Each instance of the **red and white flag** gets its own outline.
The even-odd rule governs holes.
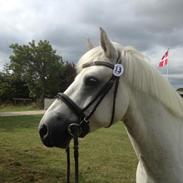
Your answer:
[[[159,67],[163,67],[167,65],[168,63],[168,49],[163,56],[159,64]]]

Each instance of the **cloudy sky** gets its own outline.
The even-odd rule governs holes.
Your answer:
[[[29,1],[23,0],[0,0],[0,70],[2,70],[4,64],[9,62],[9,56],[11,52],[9,45],[16,42],[21,44],[25,44],[33,39],[38,41],[45,39],[50,41],[50,42],[57,51],[57,53],[62,55],[65,60],[77,62],[80,57],[86,50],[86,39],[89,37],[97,46],[99,41],[99,27],[101,26],[105,29],[112,40],[120,43],[125,46],[131,45],[148,56],[154,66],[157,66],[162,56],[168,48],[170,49],[169,54],[169,79],[176,88],[183,87],[183,4],[183,0],[129,0],[71,0],[33,0]],[[162,69],[157,68],[163,73],[166,73],[166,68]]]

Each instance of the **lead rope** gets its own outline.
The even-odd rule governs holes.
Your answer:
[[[75,167],[75,183],[78,183],[79,181],[79,150],[78,152],[79,148],[78,143],[79,145],[78,140],[78,136],[75,136],[74,139],[74,153]]]
[[[66,181],[67,179],[66,183],[70,183],[70,148],[69,145],[66,149],[67,161],[67,174]]]
[[[80,131],[79,126],[78,124],[74,123],[73,123],[69,125],[68,130],[68,131],[73,138],[74,148],[73,146],[74,151],[74,155],[75,167],[75,179],[74,177],[75,182],[73,183],[79,183],[79,143],[78,139]],[[67,178],[66,182],[69,183],[70,183],[70,147],[68,146],[66,150],[67,158]]]

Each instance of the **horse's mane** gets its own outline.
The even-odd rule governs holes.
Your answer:
[[[154,97],[161,102],[174,114],[180,117],[183,117],[183,100],[175,90],[156,68],[152,66],[149,62],[148,58],[147,58],[138,51],[135,49],[131,47],[123,47],[118,44],[114,43],[114,45],[117,51],[121,53],[121,60],[124,67],[125,71],[123,76],[125,79],[130,85],[134,90],[138,90],[148,94]],[[90,51],[85,54],[81,59],[78,64],[77,67],[78,73],[82,69],[81,65],[87,62],[91,62],[97,59],[102,57],[105,58],[103,51],[101,47],[96,47]]]

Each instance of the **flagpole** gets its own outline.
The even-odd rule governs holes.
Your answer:
[[[169,80],[169,61],[167,64],[167,80]],[[167,51],[168,51],[168,55],[169,53],[169,47]]]
[[[168,73],[169,75],[168,68],[168,63],[167,66],[167,74],[166,72],[167,76],[167,80],[169,80],[169,78]]]

